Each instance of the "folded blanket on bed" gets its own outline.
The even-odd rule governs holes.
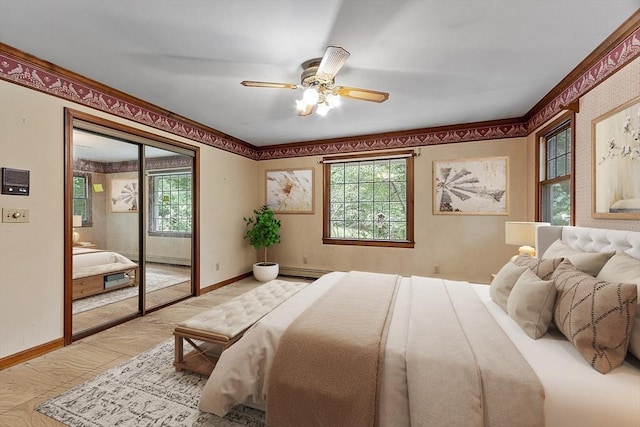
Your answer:
[[[493,427],[530,426],[544,426],[544,390],[537,376],[484,306],[473,289],[464,283],[421,277],[412,277],[411,288],[411,311],[406,358],[408,395],[412,425]]]
[[[271,367],[267,389],[267,422],[269,426],[285,427],[342,425],[354,427],[361,426],[373,426],[376,411],[378,372],[385,345],[385,337],[393,308],[394,298],[400,276],[358,272],[351,272],[297,318],[283,334]]]

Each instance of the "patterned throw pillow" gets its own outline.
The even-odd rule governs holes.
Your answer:
[[[513,262],[519,266],[526,266],[542,280],[551,280],[554,271],[565,258],[553,258],[545,259],[535,258],[525,254],[518,256]]]
[[[637,286],[630,284],[617,284],[600,281],[576,269],[569,260],[564,260],[552,275],[557,291],[553,319],[558,328],[568,339],[593,368],[604,374],[622,364],[626,355],[637,305]]]

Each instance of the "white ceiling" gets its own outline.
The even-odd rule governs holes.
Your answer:
[[[620,25],[640,7],[640,0],[212,0],[0,0],[0,41],[170,111],[257,146],[398,131],[523,116]],[[249,88],[239,85],[241,79],[299,83],[302,62],[322,55],[327,45],[342,46],[352,54],[336,78],[336,84],[390,92],[389,100],[382,104],[345,99],[340,108],[323,117],[312,115],[298,118],[294,102],[302,93],[283,89]]]
[[[138,145],[112,138],[85,131],[74,129],[73,136],[73,157],[79,159],[89,160],[97,162],[121,162],[134,160],[138,160]],[[144,157],[149,158],[172,157],[180,154],[170,151],[145,145],[144,152]]]

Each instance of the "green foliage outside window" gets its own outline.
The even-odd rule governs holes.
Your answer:
[[[151,177],[151,193],[152,199],[151,232],[162,233],[182,233],[187,234],[191,233],[192,227],[192,178],[191,174],[180,173],[176,174],[156,175]]]
[[[75,172],[73,178],[73,206],[72,204],[73,215],[80,215],[84,226],[88,226],[91,225],[91,194],[90,187],[91,183],[90,174],[81,172]]]
[[[397,241],[407,240],[407,160],[400,158],[330,164],[330,237],[342,239],[382,240]]]

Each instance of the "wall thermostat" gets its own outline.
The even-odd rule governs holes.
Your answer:
[[[29,178],[30,172],[26,170],[7,168],[2,167],[2,185],[1,194],[16,195],[29,196]]]

